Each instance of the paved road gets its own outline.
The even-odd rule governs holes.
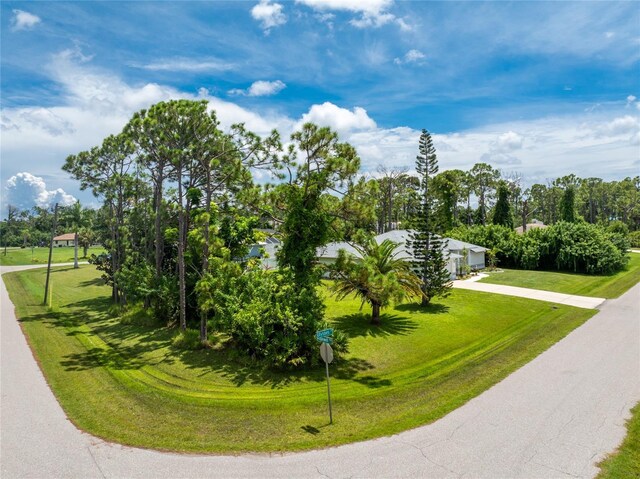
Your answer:
[[[597,315],[537,358],[492,388],[435,423],[390,437],[324,450],[282,455],[195,456],[164,453],[110,444],[79,431],[66,419],[40,373],[17,323],[3,283],[0,288],[1,314],[1,477],[6,478],[110,478],[291,477],[336,478],[340,477],[499,478],[554,478],[593,477],[597,472],[596,463],[621,442],[625,434],[624,423],[632,406],[640,400],[640,283],[619,299],[607,301]]]
[[[464,289],[526,298],[589,309],[595,309],[605,302],[606,298],[601,298],[572,295],[520,287],[476,282],[489,275],[483,274],[479,274],[470,279],[454,281],[452,287]]]

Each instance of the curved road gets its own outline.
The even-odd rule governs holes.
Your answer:
[[[596,316],[545,352],[495,386],[435,423],[393,436],[329,449],[284,455],[198,456],[157,452],[111,444],[77,430],[66,418],[43,378],[15,318],[3,281],[0,290],[1,312],[1,412],[0,475],[4,478],[72,478],[287,477],[345,478],[350,477],[517,478],[558,478],[593,477],[598,471],[595,464],[622,441],[630,408],[640,400],[640,283],[618,299],[607,301]]]

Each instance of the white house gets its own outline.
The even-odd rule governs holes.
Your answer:
[[[464,257],[465,248],[467,252],[467,262],[472,270],[484,269],[485,265],[485,260],[484,255],[486,248],[457,240],[449,238],[442,239],[447,267],[452,279],[455,279],[461,270],[461,263]],[[322,264],[332,264],[337,258],[339,249],[343,249],[357,257],[361,256],[349,243],[343,242],[334,242],[317,249],[318,261]],[[407,241],[411,232],[408,230],[393,230],[376,236],[375,240],[380,243],[387,239],[399,244],[397,248],[398,256],[410,260],[412,259],[412,253],[407,248]]]
[[[70,246],[74,246],[75,238],[75,233],[66,233],[53,238],[53,246],[55,247]]]

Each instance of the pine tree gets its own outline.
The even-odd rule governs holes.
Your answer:
[[[418,216],[414,221],[415,229],[410,235],[409,248],[413,255],[415,271],[422,281],[422,306],[428,305],[433,297],[440,296],[446,296],[451,286],[450,279],[450,274],[447,267],[442,240],[434,232],[434,197],[430,189],[432,180],[438,171],[437,159],[431,136],[427,130],[422,130],[419,142],[419,153],[416,159],[416,168],[420,181],[419,187],[420,205]]]

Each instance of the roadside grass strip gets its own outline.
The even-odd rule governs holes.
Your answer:
[[[593,275],[565,273],[550,271],[539,271],[506,269],[500,272],[488,272],[489,276],[480,280],[479,283],[486,283],[520,287],[576,295],[605,298],[610,299],[618,297],[640,281],[640,255],[630,254],[628,263],[624,270],[610,275]]]
[[[640,402],[631,411],[632,417],[626,422],[628,433],[623,442],[617,450],[597,465],[602,469],[596,479],[617,479],[636,478],[640,477]]]
[[[0,265],[7,266],[38,264],[42,264],[46,265],[48,261],[49,247],[36,247],[32,248],[28,247],[26,248],[15,248],[7,249],[7,254],[4,256],[4,249],[0,249]],[[74,247],[54,247],[52,254],[52,263],[65,263],[74,261]],[[83,248],[80,247],[78,251],[78,261],[85,261],[93,254],[97,255],[105,252],[104,247],[89,247],[86,258],[83,255]]]
[[[370,326],[368,310],[361,311],[359,300],[336,301],[324,291],[330,325],[349,336],[350,353],[331,364],[334,425],[328,424],[324,366],[291,372],[277,372],[252,363],[233,351],[224,335],[217,336],[212,349],[196,351],[176,350],[171,341],[177,331],[161,325],[151,326],[142,321],[122,322],[110,315],[110,289],[104,286],[93,266],[74,268],[53,269],[53,309],[41,305],[45,271],[31,270],[3,276],[24,331],[49,384],[70,420],[78,427],[98,437],[129,445],[175,451],[219,453],[292,451],[331,446],[389,435],[434,421],[473,398],[519,368],[590,318],[596,311],[458,289],[426,309],[412,304],[402,304],[383,313],[381,326]]]

